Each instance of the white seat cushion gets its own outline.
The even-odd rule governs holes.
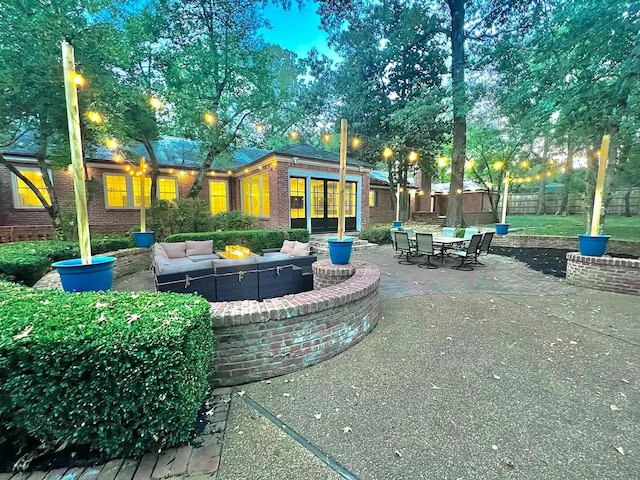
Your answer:
[[[185,243],[186,249],[186,256],[193,256],[202,255],[213,254],[213,240],[201,241],[188,241],[188,239]]]

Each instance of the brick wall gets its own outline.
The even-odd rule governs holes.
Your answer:
[[[380,187],[376,186],[371,188],[376,192],[376,203],[375,207],[369,207],[369,220],[371,224],[378,223],[389,223],[395,220],[395,213],[391,199],[391,193],[388,186],[384,186]],[[366,204],[368,206],[368,198]]]
[[[570,250],[578,250],[578,237],[543,236],[533,235],[513,235],[499,236],[497,235],[493,237],[492,246],[511,247],[551,248]],[[629,255],[640,256],[640,242],[622,241],[610,240],[607,247],[607,252],[614,254],[625,254]]]
[[[344,282],[353,276],[356,270],[356,264],[338,265],[333,265],[330,260],[323,260],[315,262],[312,266],[314,281],[314,290],[318,290],[330,286],[339,284]]]
[[[640,260],[605,257],[597,257],[583,256],[576,252],[569,252],[567,256],[567,272],[566,279],[568,283],[584,287],[620,293],[640,295]]]
[[[380,274],[376,266],[366,263],[357,263],[354,275],[344,283],[308,292],[263,301],[213,302],[211,308],[214,332],[217,342],[215,350],[214,367],[210,380],[215,385],[235,385],[282,375],[321,362],[338,354],[360,341],[376,326],[379,316],[379,288]]]
[[[95,256],[100,257],[109,256],[117,258],[113,268],[113,272],[114,282],[122,277],[151,268],[151,250],[144,248],[130,248],[107,253]],[[62,288],[59,275],[54,269],[40,279],[34,286],[34,288]]]

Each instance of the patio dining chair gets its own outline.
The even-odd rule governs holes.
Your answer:
[[[442,237],[455,237],[455,230],[457,230],[453,227],[443,227],[442,230]]]
[[[453,266],[452,269],[469,271],[475,269],[472,265],[477,259],[479,248],[482,238],[482,234],[474,234],[472,237],[466,250],[454,251],[449,253],[450,256],[458,259],[459,263]]]
[[[479,229],[477,228],[465,228],[464,233],[464,237],[463,237],[465,241],[464,243],[464,247],[468,246],[470,240],[474,234],[476,234],[480,233]]]
[[[491,242],[495,232],[486,232],[483,236],[479,247],[478,252],[473,262],[473,265],[481,266],[485,266],[485,264],[480,262],[477,258],[481,255],[488,255]]]
[[[426,262],[420,263],[419,262],[418,267],[423,268],[432,269],[436,269],[439,267],[430,261],[431,257],[434,257],[438,255],[442,255],[441,250],[434,249],[433,240],[433,233],[416,233],[416,255],[426,255]]]
[[[415,255],[416,251],[415,247],[412,247],[410,242],[408,233],[405,231],[398,231],[394,233],[396,246],[396,250],[400,256],[399,264],[403,264],[410,265],[415,262],[410,261],[410,257]]]

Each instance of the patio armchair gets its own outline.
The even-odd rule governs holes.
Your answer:
[[[481,266],[485,266],[485,264],[480,262],[477,258],[481,255],[488,255],[490,246],[495,232],[486,232],[483,236],[479,247],[478,252],[473,263],[473,265]]]
[[[442,230],[442,237],[455,237],[455,230],[457,230],[453,227],[443,227]]]
[[[479,247],[482,239],[482,234],[474,234],[470,240],[466,250],[454,251],[449,253],[450,256],[458,259],[459,263],[453,266],[452,269],[469,271],[475,268],[471,265],[476,262],[479,251]]]
[[[416,233],[416,246],[415,250],[417,255],[426,255],[426,261],[417,265],[421,268],[433,269],[437,269],[439,267],[430,261],[431,257],[437,256],[442,254],[441,250],[435,250],[433,243],[433,234],[429,233]]]
[[[464,246],[467,247],[468,245],[470,240],[474,234],[476,234],[480,233],[479,229],[477,228],[465,228],[464,233],[464,241],[465,239]]]
[[[416,251],[415,247],[412,247],[409,240],[409,234],[405,231],[395,231],[394,234],[396,246],[396,250],[400,255],[398,263],[410,265],[415,262],[410,261],[410,257],[415,255]]]

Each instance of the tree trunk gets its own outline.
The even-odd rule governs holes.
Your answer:
[[[465,0],[447,0],[451,15],[451,34],[452,56],[451,76],[452,80],[453,126],[453,147],[451,169],[450,191],[447,212],[445,222],[446,226],[455,227],[462,224],[463,198],[462,192],[464,176],[464,168],[466,157],[466,116],[467,106],[465,78],[465,54],[464,50],[465,38],[464,24],[465,20]]]
[[[542,171],[540,179],[538,194],[538,207],[536,215],[545,215],[546,213],[546,173]],[[546,167],[548,160],[548,137],[545,135],[543,143],[543,147],[542,158]]]
[[[626,190],[623,199],[624,197],[624,216],[627,217],[631,217],[631,208],[630,199],[632,191],[632,187],[630,185]]]
[[[568,215],[568,204],[570,188],[570,184],[573,174],[573,166],[574,148],[571,141],[570,136],[567,141],[567,152],[566,169],[565,174],[564,183],[561,195],[562,195],[560,205],[556,215]]]

